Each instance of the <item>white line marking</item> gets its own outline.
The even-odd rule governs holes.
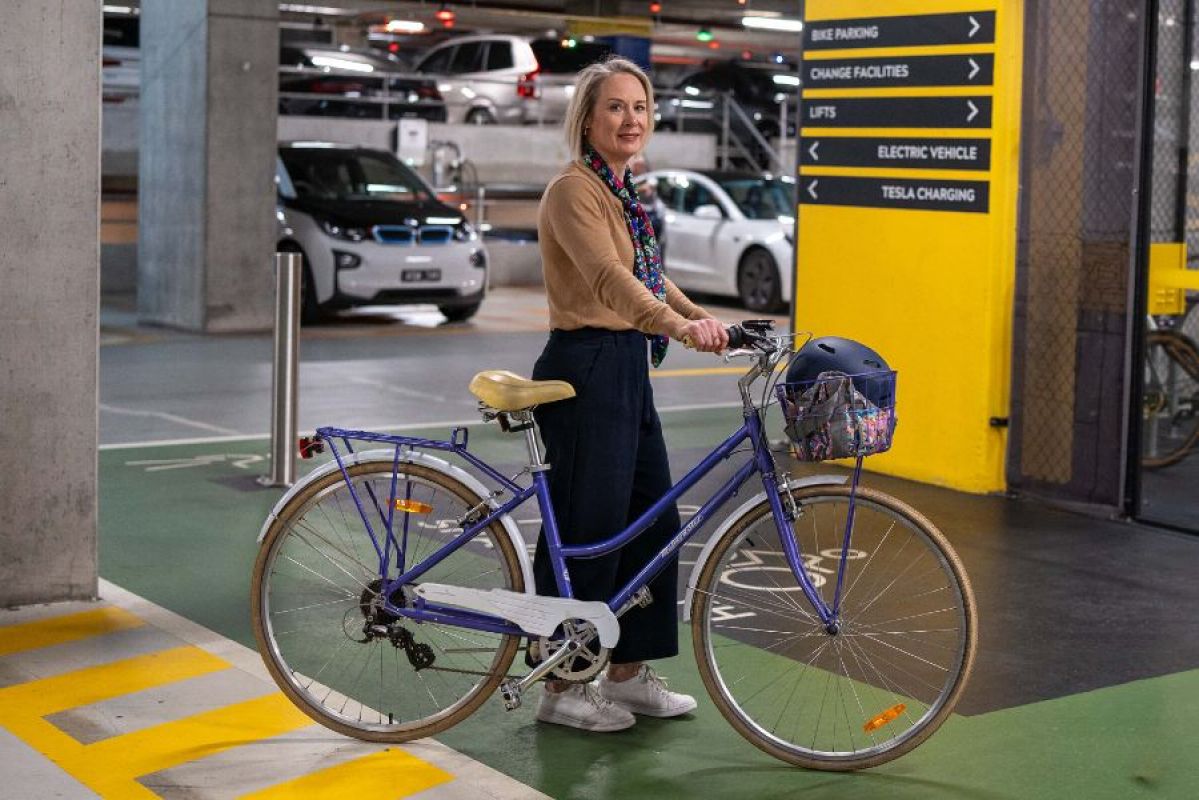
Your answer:
[[[447,402],[447,398],[440,395],[431,394],[407,388],[391,383],[360,377],[350,377],[349,382],[357,384],[371,386],[404,396],[435,401],[439,403],[443,403]]]
[[[222,436],[169,439],[103,444],[98,447],[100,451],[165,446],[199,445],[254,440],[269,440],[270,436],[269,432]],[[353,426],[357,429],[381,432],[399,432],[434,428],[475,427],[487,424],[477,419],[470,420],[444,420],[398,425],[378,425],[370,424]],[[699,403],[658,407],[659,414],[667,413],[728,408],[740,408],[740,403]]]
[[[99,404],[99,411],[130,416],[154,417],[184,425],[211,431],[218,433],[231,435],[238,434],[235,430],[193,420],[166,412],[131,409],[104,404]]]

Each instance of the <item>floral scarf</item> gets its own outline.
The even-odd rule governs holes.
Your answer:
[[[631,169],[626,167],[623,181],[617,178],[613,171],[599,154],[588,143],[583,149],[583,160],[603,181],[608,188],[621,202],[626,223],[634,248],[634,274],[658,300],[665,302],[665,288],[664,275],[655,234],[647,213],[632,187],[633,179]],[[668,336],[646,334],[650,341],[651,362],[655,368],[664,360],[669,340]]]

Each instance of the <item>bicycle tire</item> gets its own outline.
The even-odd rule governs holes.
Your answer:
[[[1156,330],[1146,332],[1146,383],[1144,389],[1142,464],[1145,468],[1156,469],[1176,464],[1188,454],[1199,439],[1199,348],[1191,338],[1175,330]],[[1149,430],[1150,417],[1169,407],[1178,397],[1171,398],[1164,385],[1165,378],[1161,373],[1168,369],[1168,362],[1176,363],[1179,377],[1185,382],[1183,391],[1174,393],[1181,396],[1182,408],[1169,411],[1164,419],[1155,420],[1158,426],[1165,426],[1164,434],[1161,427]]]
[[[858,488],[838,634],[829,634],[814,615],[781,551],[778,531],[766,500],[747,511],[723,535],[701,567],[691,605],[693,646],[703,683],[720,712],[744,738],[768,754],[792,764],[816,770],[847,771],[877,766],[904,755],[927,739],[949,717],[968,681],[976,650],[977,620],[972,588],[957,555],[932,523],[907,505],[881,492]],[[792,527],[806,567],[826,603],[832,605],[850,490],[840,485],[803,488],[793,493],[802,512]],[[824,719],[835,679],[837,709]]]
[[[505,676],[518,649],[519,637],[427,622],[401,626],[411,636],[412,648],[385,637],[368,637],[363,632],[370,601],[377,597],[378,557],[339,470],[313,481],[288,502],[268,529],[254,565],[251,596],[253,633],[269,673],[287,697],[314,720],[337,732],[370,742],[397,743],[430,736],[462,721],[483,704]],[[408,546],[412,565],[462,530],[444,523],[460,519],[482,500],[459,481],[427,466],[403,463],[396,494],[431,505],[438,516],[433,524],[410,514]],[[512,542],[497,521],[435,567],[421,580],[482,588],[504,588],[523,593],[524,580]],[[365,486],[373,486],[385,506],[391,490],[392,462],[358,463],[347,468],[364,504],[370,501]],[[432,653],[434,664],[417,668],[410,653]],[[377,514],[371,522],[377,533],[384,529]]]

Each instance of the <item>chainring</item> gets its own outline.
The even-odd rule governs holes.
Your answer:
[[[530,643],[530,650],[534,660],[540,660],[541,656],[551,657],[561,648],[567,639],[574,639],[583,645],[576,654],[553,669],[548,676],[554,679],[572,683],[581,683],[590,681],[609,663],[610,649],[599,645],[598,631],[592,622],[580,620],[567,620],[561,626],[562,636],[541,637]]]

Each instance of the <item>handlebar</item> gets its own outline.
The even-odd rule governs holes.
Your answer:
[[[775,344],[767,334],[775,328],[773,320],[754,319],[731,325],[726,328],[728,336],[728,345],[731,350],[753,347],[766,352],[773,352],[776,348]],[[682,344],[689,349],[694,349],[693,344],[689,336],[683,336]]]

